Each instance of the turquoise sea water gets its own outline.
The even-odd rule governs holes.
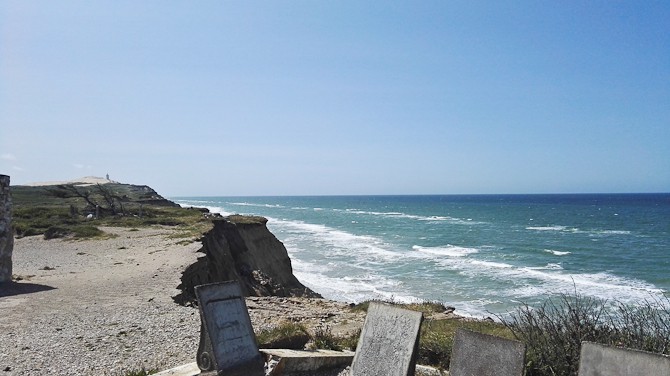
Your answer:
[[[393,299],[399,301],[432,300],[455,306],[458,312],[479,317],[511,310],[521,302],[534,303],[561,292],[577,292],[585,295],[636,303],[670,294],[670,194],[632,194],[628,195],[491,195],[417,196],[251,197],[181,197],[172,199],[183,206],[200,206],[225,215],[234,213],[260,215],[269,218],[268,227],[285,245],[290,255],[295,275],[306,285],[330,299],[353,302],[374,298]]]

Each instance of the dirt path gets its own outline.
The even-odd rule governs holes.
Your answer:
[[[165,369],[194,361],[199,337],[200,318],[197,308],[179,306],[172,301],[182,270],[196,260],[200,243],[181,245],[169,237],[173,230],[166,228],[154,228],[135,231],[124,228],[103,228],[105,232],[116,235],[111,239],[78,241],[66,240],[44,240],[41,236],[16,239],[13,259],[14,273],[23,279],[8,286],[0,286],[0,375],[60,375],[83,374],[123,375],[127,370],[150,369]],[[364,316],[348,313],[346,304],[317,299],[275,298],[249,298],[247,302],[254,329],[266,328],[285,320],[301,322],[311,328],[325,323],[336,333],[356,330],[362,323]]]

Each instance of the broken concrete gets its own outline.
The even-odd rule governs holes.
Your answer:
[[[662,355],[636,350],[622,348],[618,348],[590,342],[583,342],[580,355],[579,376],[599,376],[603,375],[612,376],[632,376],[636,375],[655,376],[670,376],[670,357]]]
[[[371,302],[368,311],[351,368],[351,375],[356,376],[371,376],[375,375],[400,376],[413,376],[415,372],[416,356],[418,349],[419,332],[423,317],[422,313],[404,309],[381,303]]]
[[[197,356],[198,366],[204,371],[214,371],[218,374],[224,374],[230,376],[263,376],[265,362],[259,351],[255,336],[240,286],[236,281],[219,283],[197,286],[195,292],[198,299],[201,316],[201,338]]]
[[[269,376],[276,376],[300,372],[312,373],[335,368],[343,368],[351,364],[355,353],[349,351],[317,350],[310,351],[300,350],[278,349],[261,349],[261,352],[266,355],[267,363],[270,369],[266,374]]]
[[[0,175],[0,283],[7,282],[11,282],[12,278],[12,257],[14,242],[14,237],[12,223],[12,204],[10,188],[10,177],[6,175]]]
[[[525,345],[521,342],[462,329],[458,329],[455,335],[449,370],[450,376],[523,376],[525,352]]]

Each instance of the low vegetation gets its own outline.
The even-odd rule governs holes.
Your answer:
[[[670,355],[670,302],[669,298],[648,300],[641,305],[632,306],[619,302],[614,302],[583,296],[576,293],[571,295],[560,295],[535,307],[523,305],[507,318],[503,319],[504,325],[513,333],[514,337],[526,344],[526,375],[531,376],[558,375],[577,375],[582,341],[587,341],[663,354]]]
[[[520,340],[526,344],[526,356],[525,375],[530,376],[576,376],[582,340],[670,355],[670,299],[651,299],[642,305],[634,306],[582,296],[576,293],[572,295],[561,295],[538,306],[522,305],[509,315],[498,317],[498,321],[461,318],[430,318],[436,313],[442,313],[447,308],[438,303],[402,304],[387,302],[408,309],[423,312],[425,319],[421,328],[417,363],[448,369],[450,361],[453,342],[456,331],[461,328],[504,338]],[[291,345],[284,348],[301,349],[305,348],[316,349],[348,350],[355,351],[360,332],[346,336],[335,336],[328,326],[317,327],[312,334],[298,324],[287,322],[269,334],[262,332],[258,335],[260,347],[280,341],[277,337],[286,336]],[[352,311],[367,312],[370,301],[351,307]]]
[[[305,346],[311,338],[305,327],[299,324],[288,321],[272,328],[261,331],[255,334],[260,347],[265,348],[304,349]]]
[[[179,207],[157,195],[154,191],[147,187],[121,184],[106,184],[89,186],[64,185],[51,187],[36,187],[18,186],[12,187],[13,206],[13,226],[17,237],[43,235],[46,239],[61,238],[83,239],[90,238],[99,238],[107,236],[99,227],[106,226],[137,228],[159,225],[174,227],[180,230],[172,236],[185,242],[199,237],[212,226],[201,209],[186,209]]]
[[[238,225],[250,225],[265,224],[267,223],[267,219],[263,217],[258,216],[244,215],[235,214],[227,217],[229,221]]]
[[[156,369],[147,369],[143,367],[142,368],[135,370],[128,371],[123,374],[125,376],[146,376],[154,374],[158,372],[158,370]]]

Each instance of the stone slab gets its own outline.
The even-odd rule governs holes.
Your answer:
[[[416,357],[418,349],[419,332],[423,318],[422,313],[408,310],[381,303],[371,302],[368,311],[351,368],[351,376],[371,376],[375,375],[396,376],[413,376],[415,371]]]
[[[449,371],[450,376],[523,376],[525,352],[525,345],[521,342],[462,329],[458,329],[454,338]]]
[[[304,350],[276,349],[261,349],[260,351],[264,354],[268,364],[272,364],[272,371],[268,374],[269,376],[282,375],[286,373],[307,372],[316,372],[341,367],[345,367],[351,364],[354,356],[354,352],[347,351],[317,350],[310,351]]]
[[[196,362],[186,364],[166,370],[153,374],[153,376],[193,376],[200,375],[201,371],[198,366]]]
[[[580,355],[579,376],[631,376],[635,375],[656,376],[670,376],[670,357],[658,354],[635,350],[619,348],[604,345],[590,342],[583,342]]]
[[[215,370],[218,374],[230,376],[247,376],[264,375],[264,361],[257,344],[255,336],[240,285],[236,282],[223,282],[196,286],[195,291],[199,304],[202,324],[205,334],[201,336],[201,343],[205,342],[204,350],[199,349],[198,364],[203,371],[210,371]]]
[[[12,220],[12,203],[10,183],[10,176],[0,174],[0,283],[12,282],[12,258],[14,239]]]

